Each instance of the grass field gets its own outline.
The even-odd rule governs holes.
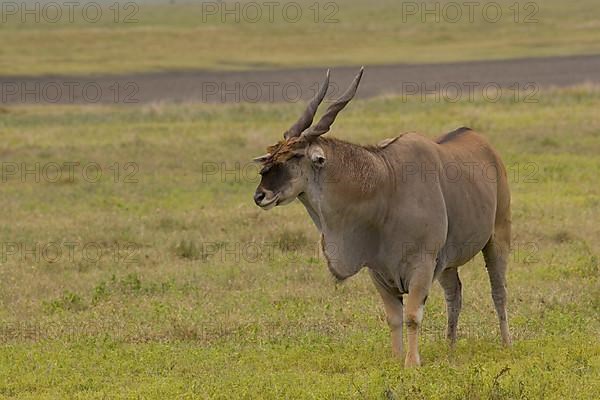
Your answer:
[[[84,8],[85,2],[75,2],[71,12],[60,0],[58,9],[40,7],[28,15],[25,6],[0,9],[0,75],[16,75],[113,73],[187,69],[242,69],[396,63],[434,62],[596,53],[600,52],[600,24],[596,0],[566,2],[559,0],[527,1],[499,0],[492,2],[479,2],[471,8],[460,2],[443,0],[428,6],[434,12],[426,15],[423,1],[380,1],[354,0],[334,2],[308,0],[276,2],[272,9],[263,2],[230,2],[215,9],[194,1],[172,1],[118,2],[103,0],[103,9]],[[2,1],[1,3],[23,4],[27,2]],[[259,5],[248,8],[248,3]]]
[[[514,251],[508,272],[509,310],[514,346],[507,350],[500,346],[487,277],[480,257],[462,268],[464,303],[457,348],[451,353],[444,340],[445,314],[442,292],[437,285],[427,304],[421,344],[424,367],[406,371],[392,356],[382,305],[365,271],[341,286],[334,283],[317,248],[318,235],[299,203],[265,213],[252,204],[256,175],[248,161],[277,139],[302,108],[300,104],[212,106],[208,105],[112,107],[17,107],[0,109],[2,180],[0,287],[0,398],[228,398],[555,399],[595,399],[600,391],[600,283],[599,279],[600,195],[600,89],[593,86],[540,92],[535,103],[473,101],[450,104],[389,97],[355,102],[340,116],[332,134],[355,142],[370,143],[412,129],[434,136],[460,125],[468,125],[486,134],[508,164],[513,196]]]

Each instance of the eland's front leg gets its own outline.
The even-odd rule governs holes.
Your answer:
[[[414,273],[410,280],[405,312],[405,321],[407,329],[408,345],[408,349],[405,360],[405,367],[412,367],[421,365],[418,347],[418,335],[422,322],[425,302],[429,293],[432,282],[434,269],[433,263],[421,264],[414,269]]]
[[[403,354],[403,307],[402,296],[398,291],[388,287],[380,281],[378,276],[375,273],[371,272],[372,279],[383,301],[385,310],[387,323],[391,332],[392,352],[397,358],[402,358]]]

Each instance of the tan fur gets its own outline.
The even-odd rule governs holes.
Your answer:
[[[367,267],[375,285],[382,298],[392,336],[392,350],[395,355],[403,355],[403,325],[406,325],[408,349],[405,359],[405,366],[419,366],[418,337],[424,313],[424,305],[434,280],[438,280],[444,290],[448,317],[447,336],[451,343],[455,343],[458,319],[462,304],[458,269],[481,251],[484,255],[503,342],[508,345],[510,341],[506,308],[506,283],[505,276],[510,246],[510,193],[505,168],[498,154],[482,136],[467,128],[458,128],[435,141],[415,133],[407,133],[376,146],[362,146],[319,136],[328,130],[337,113],[353,96],[361,76],[362,70],[341,100],[329,108],[327,119],[321,120],[315,129],[308,129],[309,135],[299,134],[270,147],[268,156],[260,158],[265,164],[262,180],[255,194],[255,202],[264,209],[286,204],[298,198],[321,233],[323,250],[331,274],[341,282]],[[309,114],[311,120],[316,108],[312,107]]]
[[[322,138],[309,142],[300,140],[271,147],[276,160],[285,160],[291,152],[306,151],[311,145],[322,148],[327,160],[326,167],[315,171],[305,164],[307,182],[300,192],[300,199],[323,234],[323,246],[330,271],[339,280],[347,279],[365,266],[369,268],[375,284],[382,297],[392,332],[394,354],[402,354],[402,320],[407,327],[409,348],[405,365],[420,365],[416,340],[423,316],[423,306],[433,280],[437,279],[445,290],[448,307],[448,337],[452,344],[456,339],[457,321],[461,306],[461,286],[456,268],[471,260],[480,250],[484,253],[492,287],[494,303],[500,319],[502,338],[507,345],[510,341],[506,313],[505,271],[510,243],[510,197],[505,169],[499,157],[484,138],[464,127],[435,141],[414,133],[406,134],[384,147],[356,145],[335,139]],[[450,167],[458,168],[462,175],[458,180],[446,170]],[[402,308],[402,300],[406,295],[406,305]]]

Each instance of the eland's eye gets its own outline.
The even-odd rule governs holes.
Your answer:
[[[264,166],[259,172],[260,175],[263,175],[267,173],[272,167],[271,165],[266,165],[268,166]]]

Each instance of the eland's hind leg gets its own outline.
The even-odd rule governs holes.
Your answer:
[[[455,345],[457,334],[457,326],[462,304],[462,287],[457,268],[449,268],[441,272],[438,280],[444,290],[447,308],[447,316],[448,320],[447,331],[447,337],[451,345]]]
[[[506,308],[507,299],[506,278],[507,263],[509,255],[509,244],[502,236],[495,234],[486,245],[482,251],[485,259],[487,272],[488,272],[491,286],[492,297],[496,310],[498,316],[502,340],[505,345],[510,345],[511,341],[508,324],[508,318]]]

